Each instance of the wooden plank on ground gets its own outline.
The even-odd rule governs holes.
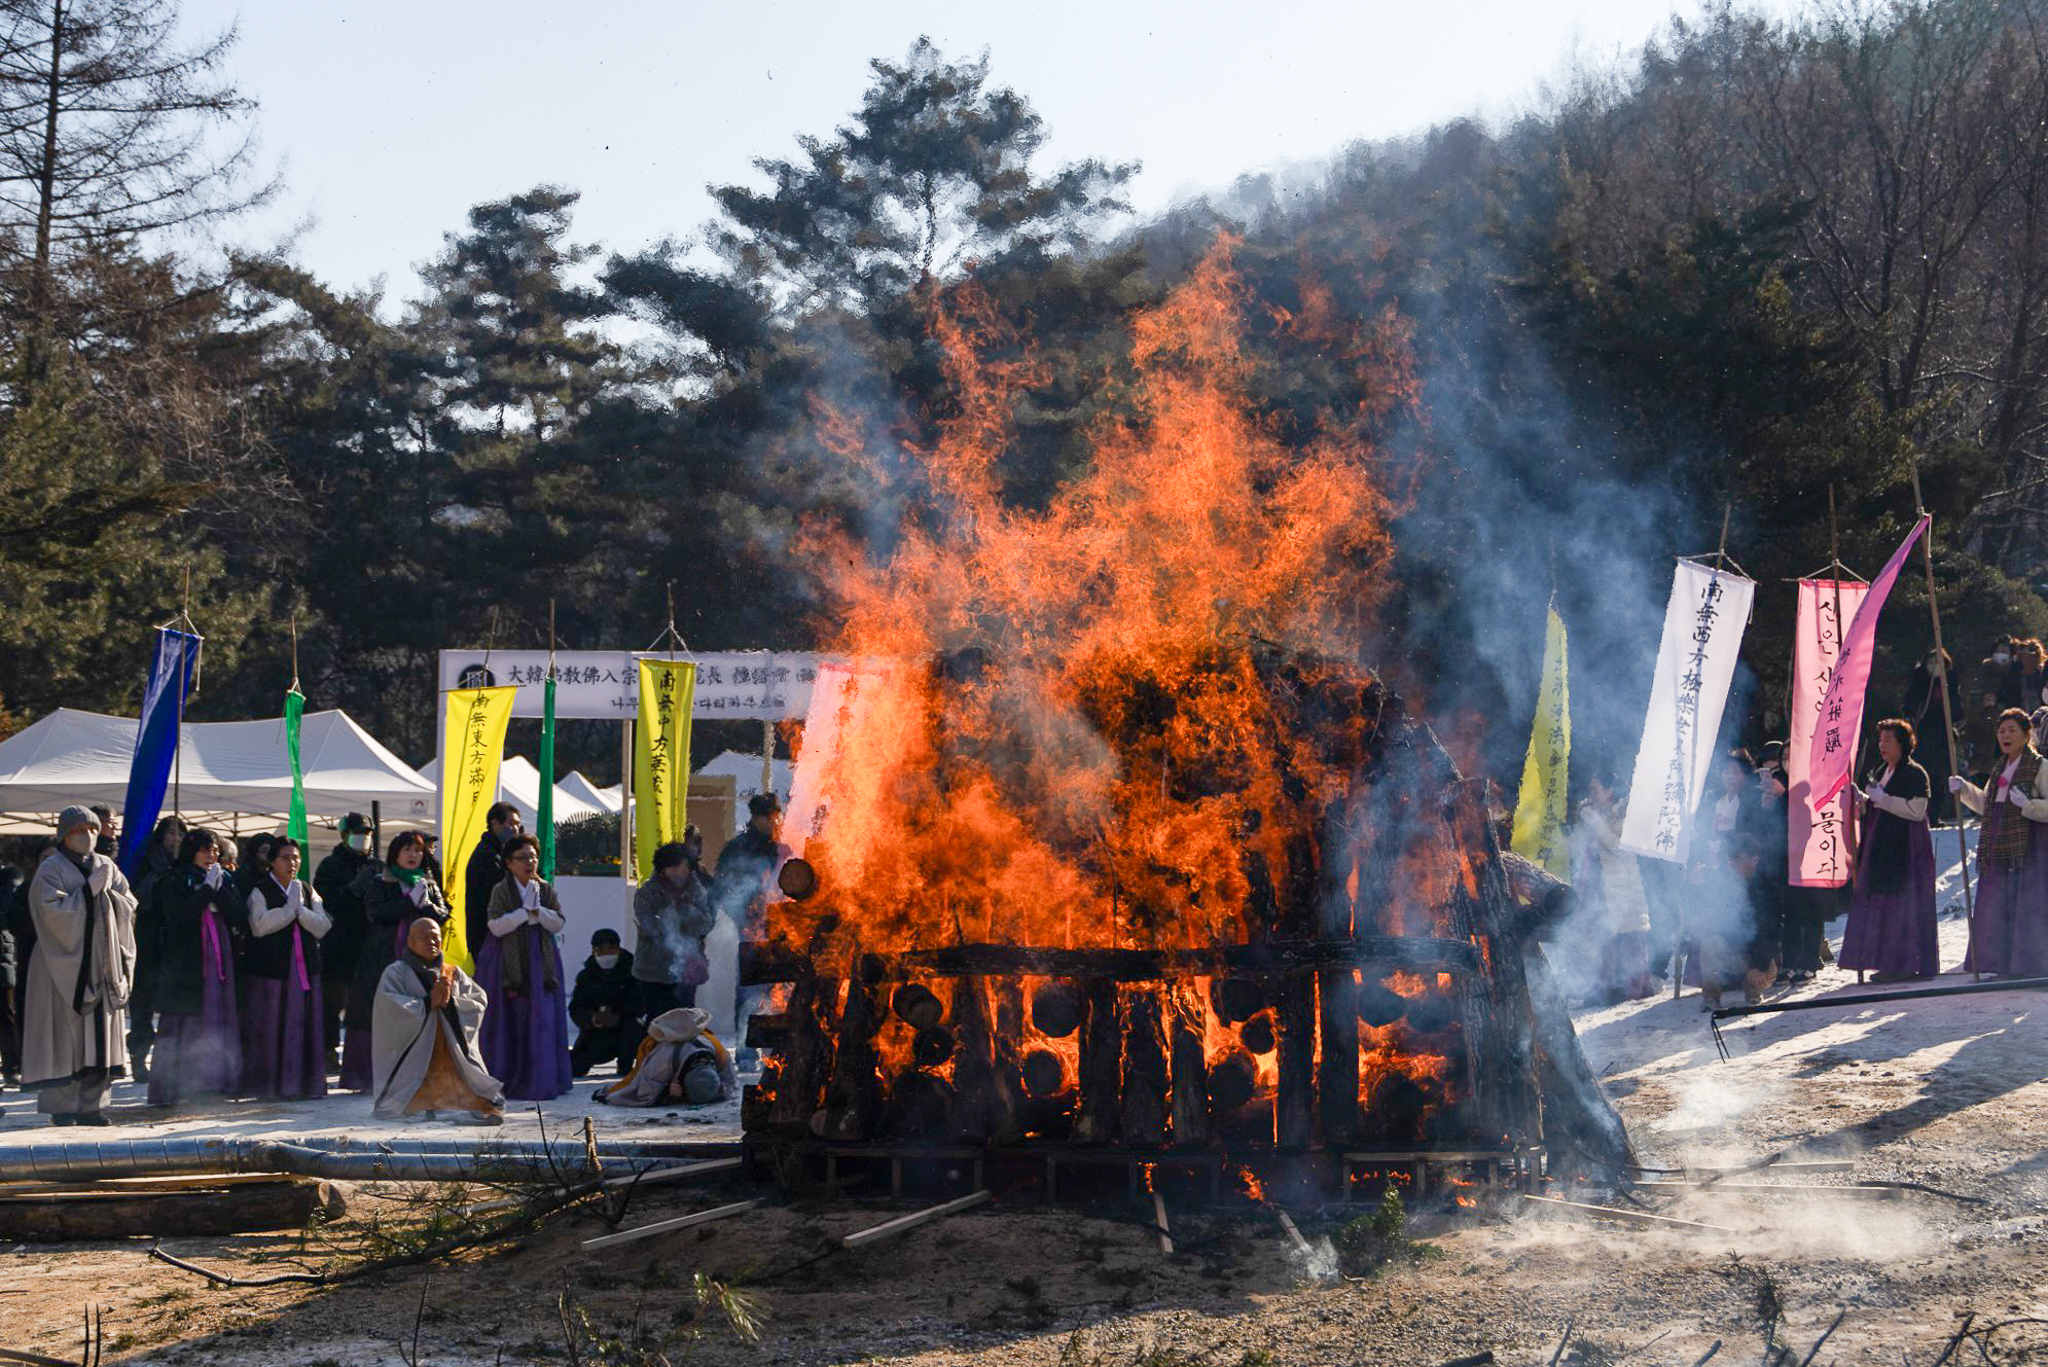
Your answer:
[[[1736,1234],[1740,1232],[1732,1228],[1618,1208],[1564,1200],[1560,1198],[1542,1196],[1523,1193],[1521,1199],[1543,1205],[1562,1208],[1585,1214],[1628,1222],[1659,1226],[1671,1226],[1706,1232]]]
[[[980,1205],[991,1199],[991,1194],[986,1188],[969,1194],[842,1237],[840,1241],[842,1247],[849,1249],[859,1248],[897,1235],[922,1225]]]
[[[581,1247],[586,1250],[593,1250],[632,1242],[664,1233],[727,1218],[758,1208],[764,1203],[760,1197],[665,1220],[582,1241]]]

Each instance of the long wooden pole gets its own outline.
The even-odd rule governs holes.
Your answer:
[[[1828,487],[1829,494],[1830,544],[1830,567],[1836,634],[1836,658],[1838,667],[1846,632],[1839,589],[1843,570],[1839,555],[1839,539],[1835,487],[1831,482]],[[1860,849],[1860,836],[1854,802],[1843,802],[1845,847],[1848,855],[1848,884],[1853,890]],[[1860,747],[1860,727],[1851,742],[1850,773],[1853,779],[1859,771],[1857,760]],[[1864,983],[1864,969],[1856,971],[1858,984]]]
[[[1942,671],[1940,681],[1942,708],[1951,775],[1959,773],[1960,768],[1956,751],[1948,660],[1943,643],[1932,559],[1933,524],[1924,504],[1919,475],[1917,452],[1909,451],[1911,476],[1917,517],[1928,519],[1922,543],[1927,597],[1931,620],[1934,650]],[[1955,827],[1961,863],[1966,920],[1974,944],[1974,910],[1966,838],[1961,817],[1961,803],[1957,802]],[[1981,973],[1972,976],[1981,981]]]

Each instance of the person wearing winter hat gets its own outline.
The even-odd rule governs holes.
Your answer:
[[[24,1088],[38,1092],[38,1107],[57,1125],[105,1125],[103,1112],[113,1082],[127,1073],[126,1012],[136,961],[134,926],[137,901],[114,859],[95,850],[102,836],[102,822],[84,806],[70,806],[61,813],[57,828],[58,844],[45,854],[31,881],[29,903],[38,945],[28,969],[22,1026]]]

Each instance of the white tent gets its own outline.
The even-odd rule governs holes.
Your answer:
[[[621,791],[618,785],[607,788],[599,788],[578,771],[573,771],[558,782],[557,789],[590,806],[608,813],[617,813],[621,804]]]
[[[527,826],[530,830],[537,815],[541,779],[537,767],[522,756],[508,755],[500,763],[499,799],[517,805]],[[603,807],[580,799],[558,782],[554,790],[554,818],[557,824],[605,814]],[[419,771],[430,786],[437,781],[440,766],[438,757]]]
[[[0,743],[0,810],[14,828],[41,824],[68,804],[101,802],[119,810],[125,799],[138,722],[134,719],[61,708]],[[352,810],[367,814],[376,802],[385,820],[412,824],[434,820],[434,785],[401,761],[339,710],[305,713],[301,728],[301,752],[307,810],[312,819],[334,821]],[[238,722],[186,723],[181,729],[181,757],[177,767],[177,805],[185,814],[280,816],[289,809],[292,784],[282,717]],[[172,794],[167,790],[165,811],[171,810]]]
[[[748,820],[747,802],[760,791],[762,776],[761,754],[727,750],[697,769],[697,775],[714,776],[730,776],[736,780],[735,830],[743,828]],[[790,762],[778,759],[773,764],[773,781],[776,795],[786,807],[789,803],[793,770]]]

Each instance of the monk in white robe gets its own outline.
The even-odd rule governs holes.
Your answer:
[[[38,1093],[38,1109],[52,1116],[53,1125],[108,1125],[102,1112],[113,1082],[127,1072],[126,1019],[136,960],[134,925],[137,900],[113,859],[96,851],[101,822],[88,808],[73,805],[61,814],[57,830],[60,845],[47,853],[34,874],[29,891],[29,910],[38,938],[28,966],[22,1016],[23,1086]]]
[[[461,968],[443,961],[441,927],[425,915],[411,922],[404,951],[379,979],[372,1015],[374,1115],[385,1120],[409,1116],[465,1118],[476,1124],[502,1124],[504,1088],[483,1066],[476,1041],[489,998]]]

